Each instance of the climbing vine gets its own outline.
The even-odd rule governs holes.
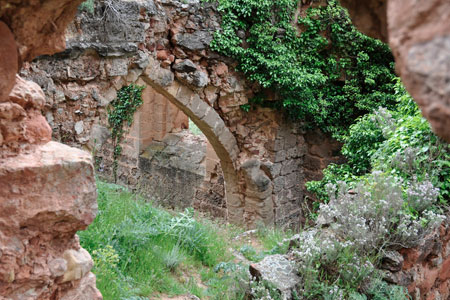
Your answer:
[[[108,120],[111,130],[113,149],[113,171],[115,183],[117,179],[118,160],[122,153],[122,148],[120,144],[122,142],[125,131],[125,123],[130,127],[133,121],[133,116],[139,106],[143,103],[142,96],[142,92],[145,87],[132,84],[120,89],[117,94],[117,98],[111,102],[111,107],[108,108]]]
[[[395,103],[394,61],[389,47],[380,41],[368,37],[360,32],[354,27],[346,10],[335,0],[329,0],[326,6],[315,5],[313,0],[309,1],[311,6],[295,20],[295,13],[298,4],[298,0],[219,0],[219,10],[222,16],[221,30],[215,33],[215,37],[211,44],[212,49],[237,61],[239,70],[245,73],[249,79],[259,82],[262,88],[276,91],[281,97],[281,101],[274,102],[262,101],[262,105],[274,106],[284,111],[291,117],[305,121],[306,127],[318,127],[337,136],[345,133],[357,117],[372,111],[380,106],[391,108]]]

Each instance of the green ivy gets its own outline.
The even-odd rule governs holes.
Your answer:
[[[114,150],[113,151],[113,171],[115,183],[117,179],[118,160],[122,152],[122,148],[120,144],[122,142],[125,131],[124,127],[126,123],[130,127],[133,121],[133,116],[139,106],[143,103],[142,96],[142,92],[145,87],[132,84],[131,85],[123,87],[118,91],[116,99],[111,102],[111,107],[108,108],[108,121],[111,129],[112,141]]]
[[[356,118],[374,110],[379,106],[391,108],[395,102],[394,79],[394,60],[388,45],[364,35],[353,26],[347,11],[335,0],[329,0],[327,6],[308,9],[305,17],[300,17],[296,25],[293,19],[298,4],[298,0],[219,0],[219,10],[222,16],[221,30],[215,33],[215,37],[210,46],[214,50],[237,61],[239,70],[245,73],[250,80],[257,81],[263,89],[270,89],[278,93],[283,99],[272,105],[267,101],[263,104],[275,106],[284,111],[291,117],[305,121],[306,127],[318,127],[325,131],[338,135],[345,133]]]

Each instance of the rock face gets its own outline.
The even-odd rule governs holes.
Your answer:
[[[358,29],[365,34],[370,36],[381,40],[387,42],[388,38],[387,25],[387,0],[367,0],[363,1],[347,0],[340,0],[341,5],[347,8],[349,12],[353,22]]]
[[[65,30],[67,26],[72,20],[82,0],[67,1],[53,0],[7,0],[0,3],[0,19],[8,25],[9,29],[13,32],[21,61],[29,61],[37,56],[45,54],[51,54],[65,50]],[[28,21],[24,21],[26,17]]]
[[[342,4],[348,8],[353,20],[360,30],[372,36],[389,42],[395,56],[397,69],[408,91],[419,105],[424,115],[431,123],[434,131],[441,137],[450,142],[450,85],[450,21],[448,17],[450,13],[450,2],[445,0],[431,0],[424,3],[413,0],[374,0],[366,1],[342,0]]]
[[[55,142],[48,142],[31,152],[0,160],[0,218],[1,222],[0,251],[0,295],[13,299],[20,299],[26,294],[32,299],[51,299],[56,296],[63,297],[71,288],[80,286],[92,267],[92,260],[89,254],[80,247],[75,233],[86,228],[94,219],[97,211],[95,182],[90,154]],[[93,286],[89,299],[99,299],[98,293]]]
[[[420,107],[425,117],[430,121],[435,132],[446,140],[450,142],[450,23],[450,2],[445,0],[434,0],[421,3],[411,0],[390,0],[388,4],[388,19],[389,41],[394,53],[398,70],[406,87]]]
[[[39,54],[51,54],[62,50],[65,42],[63,36],[67,23],[71,20],[80,1],[11,1],[0,3],[0,299],[102,299],[95,285],[95,276],[90,272],[93,263],[89,254],[81,248],[75,232],[86,228],[93,220],[97,212],[95,182],[90,154],[58,143],[51,142],[51,129],[41,112],[46,100],[43,91],[36,83],[25,80],[16,74],[21,63]]]
[[[386,270],[385,277],[386,281],[407,287],[410,294],[415,300],[424,299],[450,299],[450,224],[448,218],[435,233],[434,232],[423,239],[417,247],[410,249],[403,249],[398,251],[389,251],[383,259],[382,268]]]
[[[210,212],[214,216],[226,217],[226,205],[224,197],[224,183],[220,168],[219,160],[203,135],[195,136],[187,131],[177,133],[167,134],[162,141],[153,141],[139,157],[139,168],[141,172],[140,187],[140,192],[162,205],[167,207],[184,209],[190,207]]]

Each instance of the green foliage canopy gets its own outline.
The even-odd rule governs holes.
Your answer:
[[[397,105],[394,110],[379,109],[358,119],[355,124],[351,126],[348,134],[342,137],[343,144],[342,153],[347,159],[347,163],[340,165],[331,164],[324,171],[324,180],[308,182],[307,186],[310,191],[315,193],[320,200],[328,200],[325,186],[329,183],[335,184],[340,180],[352,185],[362,180],[371,183],[370,172],[376,170],[401,178],[405,187],[409,186],[411,182],[415,180],[419,181],[430,180],[435,187],[439,188],[440,192],[439,198],[442,205],[447,205],[450,198],[450,148],[448,144],[438,138],[432,131],[428,122],[422,115],[414,101],[404,89],[401,82],[397,82],[396,89]]]
[[[304,121],[307,127],[318,127],[325,131],[337,135],[344,134],[357,117],[373,111],[379,106],[390,108],[395,104],[394,77],[395,79],[393,57],[388,45],[364,35],[353,26],[346,10],[335,0],[329,0],[327,6],[307,9],[306,16],[293,19],[298,5],[298,0],[219,0],[219,10],[222,15],[221,30],[216,33],[211,45],[212,49],[237,61],[239,70],[245,73],[250,80],[257,81],[263,89],[270,89],[278,93],[282,100],[273,104],[263,101],[263,104],[273,105],[287,112],[291,117]]]

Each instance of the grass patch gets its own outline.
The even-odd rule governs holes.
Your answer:
[[[244,299],[246,291],[246,281],[245,272],[248,267],[234,262],[230,249],[241,249],[245,242],[232,240],[234,236],[243,229],[227,225],[220,225],[208,220],[194,216],[193,210],[175,213],[156,207],[119,186],[97,181],[99,211],[97,217],[87,230],[78,233],[82,246],[91,253],[95,264],[93,271],[97,277],[97,285],[106,300],[146,299],[163,294],[170,296],[191,294],[203,299],[221,299],[225,300]],[[260,257],[262,253],[254,253]]]

